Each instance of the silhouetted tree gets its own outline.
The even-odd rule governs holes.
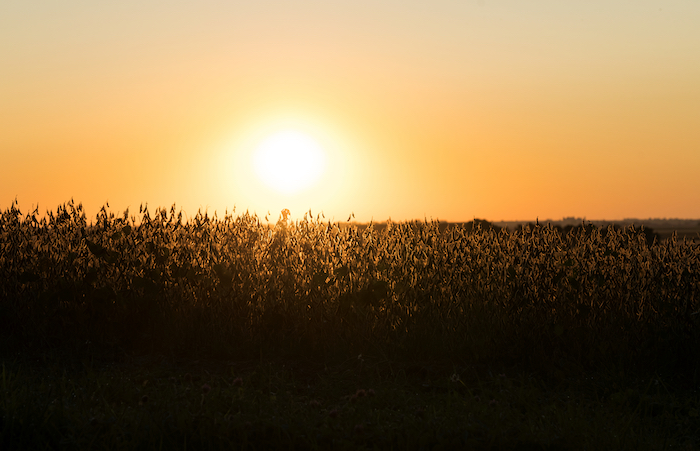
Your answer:
[[[501,227],[493,224],[486,220],[475,218],[475,220],[464,223],[463,227],[469,232],[472,232],[475,228],[479,227],[484,230],[491,228],[495,229],[497,231],[501,230]]]

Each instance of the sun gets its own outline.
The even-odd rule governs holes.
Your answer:
[[[320,179],[326,168],[326,156],[324,150],[313,138],[306,134],[295,130],[283,130],[270,135],[261,141],[254,151],[253,160],[254,171],[260,180],[267,186],[282,194],[293,195],[313,187]]]

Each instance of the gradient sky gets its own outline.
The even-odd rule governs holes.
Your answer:
[[[113,212],[176,204],[192,217],[198,210],[270,213],[274,221],[284,207],[296,218],[308,210],[344,222],[352,211],[358,221],[437,219],[449,221],[558,219],[569,216],[611,220],[632,217],[700,218],[700,14],[699,0],[513,1],[477,0],[231,1],[1,1],[0,6],[0,209],[5,210],[16,197],[23,212],[38,205],[43,212],[71,199],[84,204],[91,218],[107,200]],[[328,168],[319,185],[295,196],[278,195],[252,176],[251,152],[262,139],[281,129],[294,129],[313,137],[328,154]]]

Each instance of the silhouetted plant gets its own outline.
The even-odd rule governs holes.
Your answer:
[[[699,357],[700,249],[694,242],[650,241],[649,234],[638,229],[582,225],[561,233],[551,225],[533,224],[508,233],[482,220],[442,229],[437,221],[388,223],[383,229],[346,227],[310,217],[290,222],[284,211],[276,225],[263,224],[254,214],[211,216],[200,212],[186,223],[174,207],[151,212],[141,205],[138,220],[127,211],[117,217],[104,206],[89,225],[81,206],[70,202],[39,219],[37,210],[24,216],[15,204],[0,215],[0,338],[9,348],[68,344],[116,349],[153,349],[254,355],[259,349],[357,353],[372,347],[404,355],[462,354],[476,361],[515,361],[539,366],[566,356],[588,366],[609,358],[683,365]]]

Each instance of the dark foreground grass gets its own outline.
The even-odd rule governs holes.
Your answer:
[[[643,379],[619,373],[605,372],[547,381],[535,374],[499,373],[486,368],[451,366],[443,362],[399,363],[362,356],[326,365],[313,360],[236,362],[224,361],[179,361],[151,355],[113,363],[46,358],[3,361],[0,402],[0,449],[417,449],[566,449],[695,450],[700,444],[700,395],[692,389],[680,389],[671,381],[653,377]]]
[[[436,222],[389,224],[383,229],[347,227],[312,219],[289,223],[284,214],[276,224],[263,224],[256,216],[213,218],[200,214],[187,223],[174,209],[117,217],[104,208],[90,224],[79,206],[70,203],[47,217],[21,213],[16,206],[0,214],[0,449],[677,449],[697,449],[700,445],[699,407],[700,367],[700,245],[690,241],[650,242],[640,230],[598,229],[587,224],[566,235],[546,225],[513,231],[460,227],[442,230]]]

